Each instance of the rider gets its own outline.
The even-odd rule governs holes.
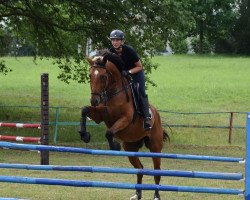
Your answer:
[[[142,112],[144,120],[143,127],[146,130],[150,130],[151,128],[149,109],[148,97],[145,91],[145,79],[144,72],[141,61],[136,52],[132,47],[124,44],[125,34],[120,30],[113,30],[110,34],[110,38],[112,45],[110,49],[111,52],[116,54],[120,56],[123,61],[125,65],[124,67],[124,71],[122,71],[122,75],[124,76],[131,75],[131,78],[132,76],[134,82],[139,83],[140,100],[142,108]]]

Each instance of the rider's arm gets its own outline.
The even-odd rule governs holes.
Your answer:
[[[129,70],[130,75],[131,74],[135,74],[143,70],[143,68],[140,60],[135,63],[135,67]]]

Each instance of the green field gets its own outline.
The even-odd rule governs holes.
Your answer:
[[[162,56],[156,57],[152,60],[160,64],[157,70],[150,75],[151,79],[156,83],[157,87],[149,86],[148,91],[150,101],[160,110],[166,110],[176,112],[244,112],[235,116],[235,125],[245,126],[245,112],[250,111],[249,103],[250,95],[249,87],[250,83],[250,58],[244,57],[209,56],[192,56],[177,55],[173,56]],[[0,91],[1,95],[0,104],[0,121],[18,121],[22,122],[29,121],[34,122],[39,120],[40,115],[39,108],[25,108],[13,106],[40,106],[40,74],[45,72],[49,73],[50,106],[66,106],[71,108],[60,109],[60,121],[78,121],[80,116],[80,107],[89,104],[90,93],[88,84],[80,84],[72,82],[68,85],[58,80],[57,77],[59,70],[52,65],[52,60],[37,60],[35,64],[31,58],[6,58],[6,64],[14,70],[6,76],[0,75]],[[163,152],[244,157],[245,147],[245,129],[233,129],[233,142],[230,146],[227,142],[228,129],[212,129],[178,128],[172,127],[171,144],[166,144]],[[31,199],[94,199],[107,200],[112,198],[124,200],[133,195],[134,191],[124,190],[80,188],[49,186],[27,185],[0,183],[0,196],[7,197],[21,197]],[[97,174],[68,172],[55,172],[10,170],[0,169],[1,175],[10,175],[75,179],[98,180],[128,182],[134,182],[136,177],[132,175]],[[126,158],[104,157],[97,156],[93,157],[71,154],[51,153],[51,164],[131,167]],[[106,149],[107,145],[104,138],[104,126],[89,127],[93,135],[91,144],[82,144],[77,133],[78,126],[61,126],[59,129],[58,144],[69,146],[79,146],[93,148]],[[243,166],[232,164],[210,162],[190,161],[164,160],[162,168],[203,171],[244,172]],[[187,115],[171,113],[161,113],[163,122],[170,124],[184,124],[228,125],[228,113],[208,115]],[[192,179],[164,177],[161,184],[180,185],[196,185],[218,187],[243,188],[243,182],[210,181],[199,179]],[[0,162],[39,164],[39,155],[34,152],[24,152],[4,150],[0,150]],[[162,192],[162,199],[169,199],[173,200],[190,199],[243,199],[243,197],[233,196],[184,193]],[[37,130],[31,131],[17,129],[11,130],[7,128],[1,128],[0,134],[17,135],[37,134]],[[145,168],[152,168],[152,163],[150,159],[142,159]],[[152,199],[153,192],[144,192],[144,199]],[[51,121],[55,120],[55,109],[51,108]],[[145,183],[153,183],[153,177],[145,177]],[[51,127],[51,134],[55,128]],[[50,140],[53,142],[53,133]]]
[[[53,186],[31,185],[12,184],[6,183],[0,183],[0,195],[6,197],[21,197],[29,199],[37,199],[41,200],[54,199],[58,200],[62,199],[83,200],[87,199],[96,200],[108,200],[112,199],[127,200],[134,194],[134,190],[126,190],[91,188],[80,188]],[[34,171],[30,170],[14,170],[0,169],[1,175],[55,178],[77,180],[88,180],[135,183],[136,177],[135,175],[118,175],[95,173],[73,172]],[[99,166],[131,167],[126,158],[120,157],[94,156],[83,155],[64,153],[50,153],[50,164],[61,165],[76,165]],[[230,172],[244,172],[243,165],[217,162],[195,161],[191,161],[164,159],[162,162],[162,169],[190,170],[203,171]],[[206,187],[235,188],[243,188],[243,182],[235,181],[211,180],[191,178],[162,177],[161,184],[176,185],[202,186]],[[165,149],[164,152],[175,153],[182,152],[193,154],[200,154],[205,153],[211,155],[226,155],[241,156],[243,149],[237,148],[230,148],[230,150],[223,148],[193,147],[184,148],[186,147],[171,146]],[[187,193],[165,192],[161,192],[161,196],[163,200],[167,199],[172,200],[198,200],[203,199],[208,200],[212,199],[221,200],[243,200],[243,198],[238,196],[218,195]],[[19,163],[26,163],[39,164],[39,154],[36,152],[24,152],[4,150],[1,154],[0,162]],[[142,162],[145,168],[152,168],[152,163],[150,158],[142,158]],[[153,191],[145,191],[143,199],[148,200],[153,199]],[[153,177],[145,176],[144,179],[144,183],[153,184]]]
[[[155,57],[153,60],[159,64],[159,68],[150,75],[151,79],[157,84],[157,87],[149,86],[148,91],[150,102],[156,106],[159,110],[164,110],[189,113],[190,112],[245,112],[250,110],[248,100],[250,95],[249,90],[250,81],[249,77],[250,71],[250,58],[244,57],[202,56],[193,56],[178,55],[174,56],[163,56]],[[67,84],[57,79],[59,69],[52,65],[52,60],[37,60],[35,64],[32,58],[6,58],[6,64],[14,70],[6,76],[1,75],[0,84],[1,93],[0,106],[0,119],[6,121],[29,122],[40,122],[40,113],[39,108],[27,108],[5,107],[8,106],[40,106],[40,74],[45,72],[49,73],[49,78],[50,106],[66,106],[71,108],[61,108],[59,114],[59,121],[64,122],[78,122],[80,115],[80,107],[89,104],[90,92],[88,84],[79,84],[75,82]],[[228,135],[228,129],[184,129],[172,127],[173,131],[172,138],[172,142],[179,144],[212,145],[227,145]],[[220,126],[229,126],[229,113],[206,115],[185,115],[166,113],[161,113],[162,121],[167,124],[182,124]],[[77,132],[79,126],[60,126],[58,133],[58,142],[76,142],[79,138]],[[93,134],[92,143],[104,143],[105,139],[102,134],[97,133],[105,131],[103,126],[91,127]],[[233,134],[233,144],[239,146],[244,145],[244,130],[240,129],[234,129]],[[235,114],[234,121],[234,126],[245,126],[245,113],[241,114]],[[51,107],[50,118],[51,123],[55,121],[55,109]],[[25,135],[27,131],[18,130],[18,134]],[[4,134],[12,134],[12,130],[7,129]],[[54,127],[51,127],[51,133],[54,133]],[[200,140],[200,134],[204,139]],[[53,140],[52,134],[50,139]],[[188,133],[189,137],[185,137]]]
[[[150,75],[151,79],[159,86],[157,87],[149,86],[148,91],[150,100],[152,104],[156,105],[158,109],[190,112],[199,111],[244,111],[249,110],[248,100],[250,95],[249,90],[250,58],[244,57],[199,56],[180,56],[167,56],[155,57],[153,60],[161,65]],[[0,83],[2,99],[0,101],[1,105],[39,105],[40,85],[40,74],[46,72],[50,74],[50,102],[51,106],[81,106],[89,103],[89,85],[72,82],[69,85],[62,82],[57,79],[59,70],[52,64],[52,60],[37,60],[35,65],[32,58],[6,58],[6,64],[14,70],[6,76],[1,75]]]

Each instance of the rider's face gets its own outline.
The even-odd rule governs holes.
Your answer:
[[[112,39],[111,41],[114,48],[117,49],[123,44],[123,41],[119,39]]]

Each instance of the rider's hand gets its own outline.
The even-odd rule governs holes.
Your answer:
[[[130,74],[129,71],[125,70],[122,71],[122,76],[126,77],[127,76]]]

